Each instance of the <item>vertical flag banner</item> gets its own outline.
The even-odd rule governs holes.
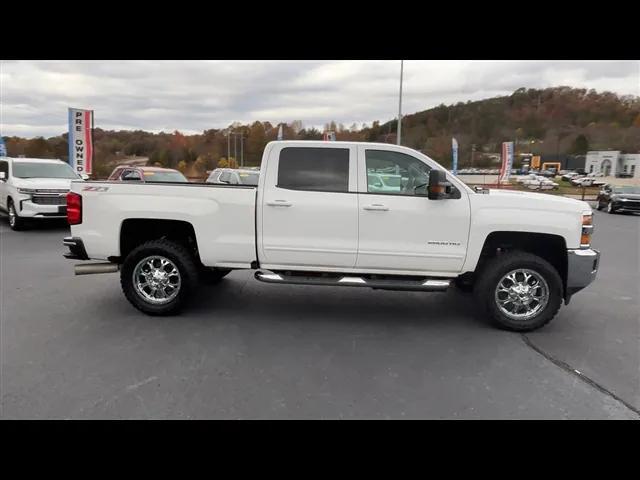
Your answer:
[[[457,176],[458,158],[458,143],[456,139],[452,137],[452,156],[453,154],[452,163],[452,173]]]
[[[278,140],[283,140],[283,132],[282,125],[279,126],[278,135]]]
[[[0,156],[7,156],[7,151],[6,146],[4,140],[2,136],[0,136]]]
[[[508,181],[509,179],[513,163],[514,143],[512,142],[503,142],[502,147],[502,164],[500,174],[498,181],[499,183]]]
[[[69,134],[68,138],[69,148],[69,163],[78,174],[91,174],[93,161],[93,140],[92,136],[93,126],[93,111],[80,109],[69,108]]]

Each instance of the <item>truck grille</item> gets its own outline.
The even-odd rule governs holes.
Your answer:
[[[36,189],[36,194],[62,194],[66,195],[69,191],[68,189]]]
[[[43,205],[66,205],[66,196],[35,196],[31,199],[33,203]]]

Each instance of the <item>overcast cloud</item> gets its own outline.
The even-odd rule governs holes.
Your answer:
[[[95,109],[95,126],[105,129],[140,129],[157,132],[179,130],[185,133],[201,133],[204,129],[225,127],[234,122],[269,121],[273,123],[301,120],[305,126],[319,127],[332,120],[347,126],[377,120],[386,121],[397,116],[400,61],[23,61],[0,61],[0,128],[3,136],[17,135],[26,137],[59,135],[67,130],[67,107]],[[404,61],[403,113],[411,113],[435,106],[508,94],[520,87],[537,88],[564,85],[610,91],[624,95],[640,95],[640,61]]]

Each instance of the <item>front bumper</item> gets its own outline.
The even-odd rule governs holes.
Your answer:
[[[67,213],[66,198],[59,201],[57,197],[45,197],[33,198],[29,197],[24,199],[20,199],[18,203],[19,207],[19,211],[18,213],[20,217],[37,219],[40,218],[66,218]],[[36,203],[50,199],[56,202],[56,204],[48,204]]]
[[[619,211],[640,212],[640,201],[634,200],[627,200],[625,201],[619,200],[612,202],[612,206],[614,210]]]
[[[568,303],[571,296],[584,288],[594,281],[599,267],[600,257],[600,252],[593,249],[569,249],[567,259],[567,282],[566,287],[565,302]]]

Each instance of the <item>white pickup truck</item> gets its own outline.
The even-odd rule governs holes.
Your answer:
[[[124,295],[137,309],[152,315],[174,314],[181,309],[199,280],[217,281],[233,269],[254,269],[256,280],[272,283],[366,287],[391,290],[444,291],[453,282],[462,289],[473,291],[487,317],[506,330],[525,331],[540,327],[553,319],[563,302],[595,280],[600,254],[591,248],[592,212],[588,203],[558,196],[505,190],[473,190],[422,153],[397,145],[353,142],[276,141],[265,147],[258,186],[202,184],[132,184],[121,182],[73,182],[66,204],[72,234],[63,241],[69,248],[66,258],[84,260],[95,259],[107,262],[76,265],[76,274],[120,271]],[[382,176],[394,179],[384,190],[373,184]]]

